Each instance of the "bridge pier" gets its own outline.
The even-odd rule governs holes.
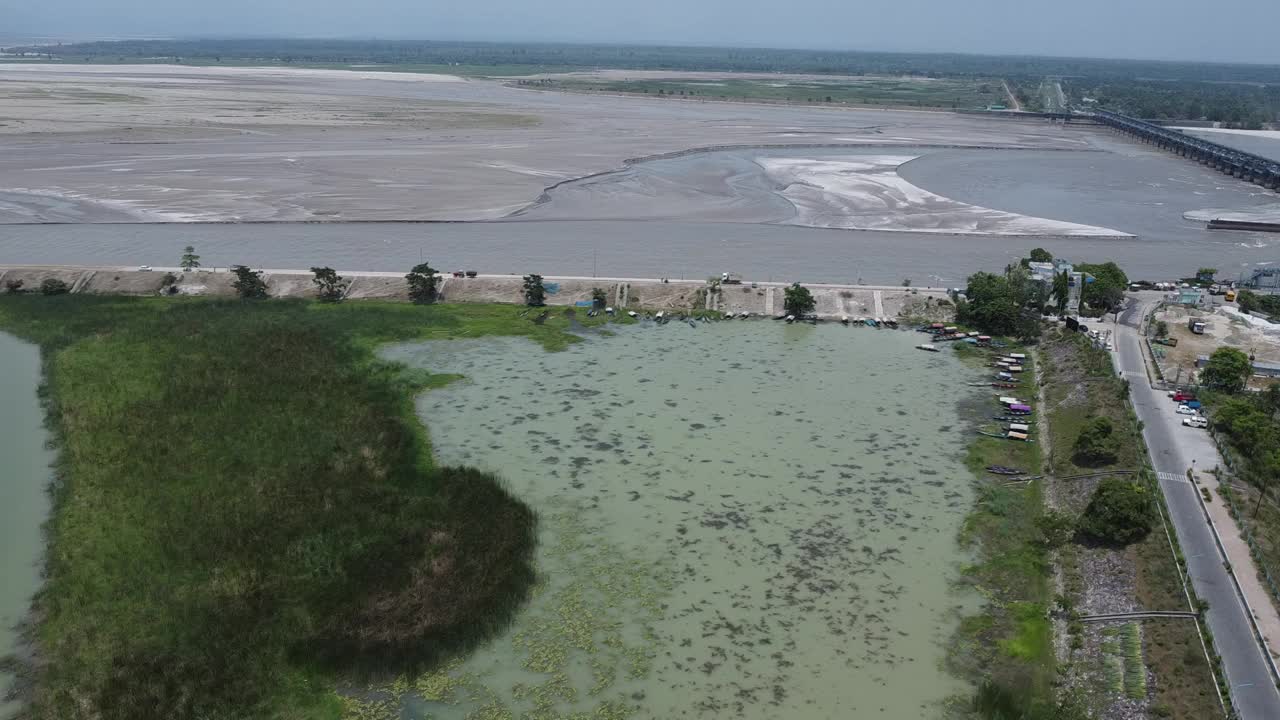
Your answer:
[[[1100,110],[1091,114],[1094,121],[1108,126],[1140,142],[1154,146],[1211,167],[1225,174],[1273,190],[1280,189],[1280,160],[1263,157],[1205,140],[1160,126],[1107,111]]]

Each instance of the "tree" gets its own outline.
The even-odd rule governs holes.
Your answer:
[[[338,302],[342,299],[346,290],[350,286],[350,281],[337,274],[332,267],[312,267],[311,270],[314,275],[313,282],[316,286],[319,299],[325,302]]]
[[[1106,465],[1116,461],[1116,441],[1113,434],[1114,430],[1113,425],[1107,417],[1097,416],[1088,421],[1081,430],[1073,446],[1073,461],[1080,465],[1088,466],[1095,465]]]
[[[1042,248],[1033,248],[1029,254],[1029,261],[1043,263],[1052,262],[1054,258],[1050,252]]]
[[[967,301],[957,306],[957,318],[963,323],[975,326],[993,335],[1012,335],[1017,332],[1021,311],[1021,304],[1014,294],[1007,276],[984,272],[980,272],[970,276],[966,290]]]
[[[601,288],[592,288],[592,304],[595,309],[604,309],[607,303],[607,294],[605,290]]]
[[[1058,314],[1061,315],[1065,313],[1070,296],[1070,277],[1067,271],[1063,270],[1062,272],[1054,274],[1052,293],[1051,294],[1055,301]]]
[[[1082,300],[1095,310],[1103,312],[1112,312],[1119,308],[1124,299],[1124,293],[1128,285],[1128,277],[1113,261],[1101,264],[1081,264],[1075,266],[1075,270],[1092,276],[1092,281],[1086,280],[1082,289]]]
[[[409,289],[409,296],[412,302],[419,304],[429,304],[435,302],[438,297],[438,285],[439,281],[438,272],[427,263],[420,263],[412,268],[410,272],[405,276]]]
[[[1209,282],[1213,282],[1215,276],[1218,270],[1216,268],[1208,267],[1202,267],[1197,270],[1196,276],[1198,280]]]
[[[55,278],[47,278],[40,284],[40,293],[47,296],[65,294],[70,291],[70,286],[62,280]]]
[[[1169,327],[1166,321],[1161,320],[1156,323],[1155,333],[1158,338],[1166,338],[1169,333]]]
[[[809,290],[796,281],[785,290],[784,309],[787,314],[799,317],[809,314],[815,309],[816,302]]]
[[[1252,372],[1252,364],[1248,356],[1240,350],[1229,347],[1220,347],[1212,353],[1200,376],[1201,384],[1229,393],[1235,393],[1243,390]]]
[[[545,305],[545,296],[546,294],[542,276],[537,274],[525,275],[523,281],[524,294],[526,305],[533,307],[540,307]]]
[[[1259,295],[1249,290],[1245,289],[1240,291],[1237,295],[1237,301],[1239,309],[1243,312],[1248,313],[1259,309],[1261,305]]]
[[[189,245],[184,248],[180,262],[180,266],[184,272],[189,272],[201,266],[199,255],[195,254],[195,250],[193,246]]]
[[[233,287],[241,299],[262,299],[268,297],[266,283],[262,279],[262,272],[252,271],[249,267],[242,265],[235,265],[230,268],[237,278],[233,283]]]
[[[5,287],[7,292],[13,294],[21,293],[24,285],[24,280],[20,279],[13,280],[9,280],[5,281]]]
[[[1155,517],[1154,505],[1149,492],[1141,485],[1127,480],[1109,478],[1102,481],[1094,492],[1087,507],[1079,520],[1078,527],[1083,534],[1101,542],[1125,546],[1144,537],[1153,526]]]

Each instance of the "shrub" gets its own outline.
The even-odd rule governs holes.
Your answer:
[[[418,304],[427,304],[435,302],[438,297],[438,287],[439,279],[437,270],[425,262],[415,266],[405,277],[409,287],[409,296],[411,301]]]
[[[18,293],[22,292],[24,281],[20,278],[15,280],[11,280],[5,281],[5,288],[8,293]]]
[[[1076,531],[1076,521],[1071,515],[1053,510],[1049,510],[1036,519],[1036,525],[1043,537],[1043,542],[1047,547],[1056,548],[1070,542]]]
[[[343,299],[345,293],[351,282],[338,275],[332,267],[312,267],[313,282],[317,287],[317,296],[323,302],[337,302]]]
[[[261,277],[263,273],[253,271],[245,265],[236,265],[231,268],[237,279],[232,285],[241,299],[262,299],[268,296],[266,284]]]
[[[1083,466],[1106,465],[1116,461],[1116,440],[1113,435],[1114,428],[1110,420],[1105,417],[1096,417],[1089,420],[1081,430],[1073,447],[1073,462]]]
[[[1114,478],[1110,478],[1099,483],[1077,525],[1082,533],[1100,542],[1117,545],[1126,545],[1145,537],[1154,524],[1155,514],[1152,498],[1146,488],[1134,482]]]
[[[532,307],[540,307],[545,305],[545,297],[546,293],[542,276],[537,274],[532,274],[523,277],[523,288],[526,305]]]
[[[592,288],[592,295],[593,307],[596,309],[603,309],[607,303],[607,295],[605,290],[601,288]]]
[[[70,291],[70,286],[65,282],[56,278],[47,278],[40,284],[40,293],[47,296],[65,294]]]

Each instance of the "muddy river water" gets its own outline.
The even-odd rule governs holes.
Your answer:
[[[44,447],[43,411],[39,404],[36,391],[40,381],[40,362],[38,348],[0,332],[0,432],[0,579],[0,657],[18,650],[15,626],[26,615],[31,599],[39,584],[39,565],[43,550],[43,540],[40,527],[48,512],[48,496],[44,493],[51,474],[52,453]],[[7,718],[17,711],[17,707],[0,700],[0,718]],[[0,673],[0,698],[12,678]]]
[[[266,268],[304,268],[319,264],[350,270],[403,271],[425,258],[443,269],[472,268],[488,273],[638,277],[703,277],[731,269],[755,278],[845,283],[895,284],[908,277],[916,285],[960,287],[971,272],[1001,268],[1038,246],[1075,261],[1117,261],[1133,278],[1168,279],[1210,263],[1229,279],[1276,260],[1276,233],[1208,231],[1204,222],[1185,219],[1184,213],[1210,208],[1247,209],[1277,206],[1275,194],[1177,158],[1101,137],[1109,151],[1056,152],[895,147],[889,157],[910,160],[893,171],[873,164],[887,161],[886,149],[775,149],[706,153],[645,163],[621,171],[563,185],[508,221],[463,223],[80,224],[0,225],[0,263],[173,266],[186,244],[195,245],[207,267],[243,263]],[[796,163],[817,165],[807,178],[792,177]],[[1113,236],[1055,234],[1074,229]],[[776,178],[763,171],[772,164],[784,168]],[[843,176],[872,162],[872,172]],[[834,229],[804,225],[856,226],[864,229]]]
[[[945,650],[960,616],[976,603],[952,585],[968,556],[957,543],[962,518],[972,505],[970,478],[961,461],[969,428],[959,406],[975,373],[950,354],[917,353],[915,333],[858,329],[761,323],[634,325],[551,354],[523,340],[450,341],[392,347],[385,355],[436,372],[461,373],[466,379],[422,396],[417,404],[440,462],[496,470],[540,515],[539,585],[509,630],[404,696],[410,717],[519,717],[531,711],[614,718],[629,707],[645,718],[926,718],[938,716],[943,699],[967,689],[942,669]]]

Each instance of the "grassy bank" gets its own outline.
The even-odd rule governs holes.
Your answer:
[[[1052,490],[1059,511],[1072,515],[1081,512],[1098,480],[1091,478],[1072,480],[1063,478],[1112,470],[1138,470],[1135,480],[1144,483],[1158,499],[1160,494],[1148,462],[1139,423],[1127,401],[1128,383],[1116,375],[1108,352],[1095,347],[1079,333],[1049,332],[1042,347],[1050,450],[1045,467],[1055,479]],[[1066,608],[1074,612],[1086,610],[1088,604],[1104,598],[1107,605],[1127,604],[1135,609],[1188,610],[1181,557],[1175,554],[1176,539],[1160,524],[1142,540],[1120,549],[1071,542],[1056,551]],[[1156,681],[1135,692],[1133,683],[1090,695],[1089,703],[1098,714],[1139,701],[1154,716],[1191,719],[1222,717],[1213,672],[1205,659],[1196,623],[1184,621],[1147,621],[1141,627],[1141,654],[1126,659],[1126,672],[1140,664],[1152,672]],[[1068,625],[1067,661],[1062,671],[1068,682],[1090,683],[1090,678],[1109,674],[1105,639],[1072,620]],[[1115,461],[1106,463],[1081,463],[1071,449],[1088,419],[1105,416],[1114,425]]]
[[[336,718],[341,704],[331,690],[337,680],[429,666],[503,625],[529,588],[535,517],[494,478],[471,469],[435,467],[426,434],[412,412],[413,393],[453,378],[405,370],[376,358],[373,348],[388,341],[506,334],[526,336],[553,350],[573,342],[561,313],[536,326],[509,306],[417,306],[374,303],[335,305],[282,301],[254,303],[192,299],[2,296],[0,328],[40,344],[46,368],[44,398],[59,453],[45,583],[36,600],[30,633],[39,661],[25,673],[30,718]]]
[[[1010,482],[1008,477],[987,473],[987,465],[1015,467],[1037,475],[1041,466],[1038,424],[1032,434],[1035,444],[978,436],[969,445],[966,462],[977,483],[977,501],[965,524],[962,540],[976,552],[976,561],[965,569],[965,578],[987,598],[982,613],[965,618],[949,660],[961,675],[988,684],[1019,713],[1038,713],[1053,705],[1054,657],[1048,607],[1051,600],[1049,557],[1036,522],[1042,514],[1041,485],[1037,482]],[[1003,425],[992,418],[1001,414],[998,395],[1013,395],[1033,406],[1039,423],[1034,357],[1029,357],[1017,389],[979,390],[991,397],[976,409],[980,425],[994,431]],[[962,345],[955,348],[965,360],[983,368],[984,375],[994,376],[990,361],[1003,352],[1027,352],[1018,346],[991,352]]]

